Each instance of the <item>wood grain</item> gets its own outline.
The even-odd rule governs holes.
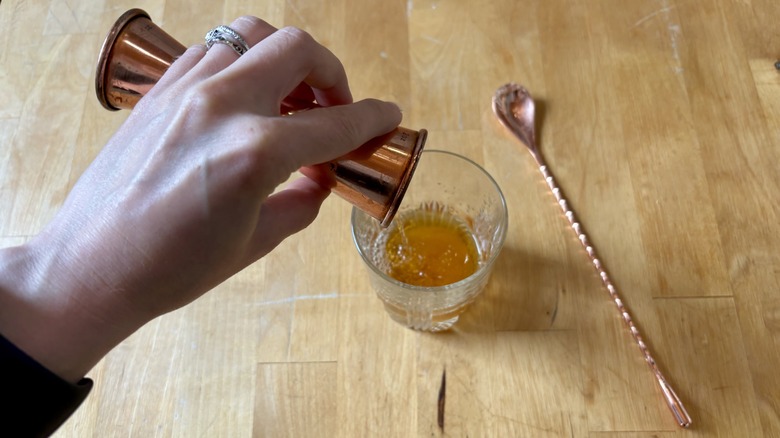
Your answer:
[[[452,331],[436,335],[409,331],[390,320],[372,291],[349,232],[350,205],[335,197],[327,200],[315,224],[191,305],[154,320],[116,348],[88,374],[96,381],[93,393],[56,436],[390,436],[669,437],[673,436],[780,437],[780,74],[773,65],[780,55],[780,2],[772,0],[636,0],[496,0],[489,2],[426,0],[334,0],[120,1],[4,0],[0,10],[0,246],[18,245],[41,230],[57,211],[71,187],[128,113],[103,111],[92,90],[97,52],[111,23],[128,8],[139,7],[186,45],[199,43],[208,29],[244,14],[258,15],[275,26],[301,26],[343,59],[355,99],[373,97],[398,101],[404,112],[404,126],[429,129],[428,148],[458,152],[483,165],[502,187],[509,207],[510,232],[488,288]],[[695,420],[691,430],[679,430],[666,407],[651,373],[527,152],[493,118],[489,103],[494,89],[510,80],[525,84],[538,100],[542,152],[666,374]],[[447,379],[443,429],[438,423],[438,396],[444,369]]]

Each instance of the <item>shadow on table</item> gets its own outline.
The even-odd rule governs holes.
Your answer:
[[[569,291],[573,289],[570,268],[559,261],[524,252],[519,248],[505,247],[497,260],[490,280],[486,289],[463,315],[455,328],[460,331],[524,331],[547,330],[555,328],[569,328],[573,321],[560,320],[561,313],[571,314],[571,312],[560,312],[563,307],[574,309]]]

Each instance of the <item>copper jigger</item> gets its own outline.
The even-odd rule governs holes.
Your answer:
[[[390,133],[371,141],[349,154],[327,163],[302,169],[302,173],[330,186],[332,191],[387,226],[392,220],[402,200],[415,169],[427,137],[427,130],[416,131],[400,126]],[[185,53],[186,47],[180,43],[151,21],[150,17],[144,10],[132,9],[123,14],[111,28],[101,48],[96,74],[95,86],[98,99],[105,108],[111,110],[132,109],[143,96],[156,84],[175,59]]]

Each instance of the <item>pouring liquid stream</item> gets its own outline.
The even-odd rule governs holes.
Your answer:
[[[686,428],[690,426],[692,421],[683,404],[662,373],[618,293],[617,289],[610,279],[575,214],[568,204],[545,162],[538,148],[535,137],[535,108],[533,99],[528,91],[519,84],[509,83],[499,88],[493,98],[493,111],[502,124],[524,144],[536,161],[547,184],[584,249],[610,295],[656,379],[666,402],[679,426]]]

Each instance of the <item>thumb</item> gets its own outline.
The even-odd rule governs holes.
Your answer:
[[[255,258],[248,263],[253,262],[270,252],[286,238],[304,229],[314,221],[322,204],[330,192],[327,188],[323,188],[320,184],[306,177],[301,177],[291,182],[282,190],[268,197],[261,206],[254,234],[252,237],[250,254]]]

